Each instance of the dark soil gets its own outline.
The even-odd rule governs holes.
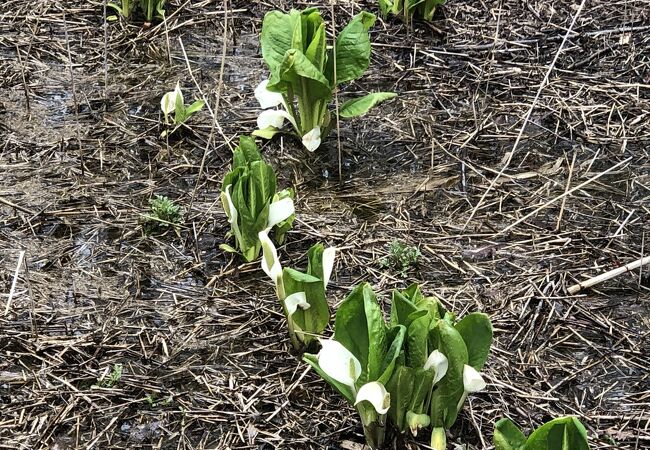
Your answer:
[[[169,1],[166,22],[143,28],[141,19],[110,21],[104,36],[103,1],[4,0],[0,4],[0,449],[188,449],[353,448],[364,441],[357,416],[333,390],[290,353],[283,314],[258,262],[246,264],[219,249],[229,227],[219,201],[220,183],[239,135],[253,132],[258,108],[252,91],[266,75],[257,39],[264,12],[325,2]],[[528,430],[557,415],[576,414],[587,428],[593,448],[635,450],[649,447],[650,293],[646,267],[570,296],[566,287],[647,255],[650,237],[650,12],[647,0],[579,1],[449,0],[430,24],[416,23],[411,30],[394,17],[378,22],[372,31],[373,57],[367,76],[341,90],[342,99],[367,91],[392,90],[400,95],[365,118],[341,124],[340,155],[335,131],[316,153],[307,153],[290,136],[259,144],[280,175],[282,185],[296,187],[298,219],[280,254],[285,265],[303,267],[308,246],[320,241],[340,249],[330,294],[332,306],[341,301],[353,285],[368,280],[387,303],[390,290],[417,281],[460,316],[475,309],[491,314],[497,337],[486,369],[487,391],[471,397],[449,439],[476,449],[491,449],[493,422],[506,415]],[[159,101],[179,80],[187,98],[204,96],[211,106],[192,118],[180,135],[164,140]],[[184,208],[184,225],[176,232],[146,233],[143,218],[153,195],[168,195]],[[423,258],[405,279],[380,264],[394,238],[419,246]],[[376,1],[336,1],[335,20],[339,28],[363,8],[377,12]],[[426,435],[416,441],[391,440],[391,448],[425,448]],[[123,373],[113,386],[105,381],[118,363]]]

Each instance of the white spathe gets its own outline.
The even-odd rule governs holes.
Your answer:
[[[309,309],[310,305],[307,301],[305,292],[298,292],[290,295],[286,297],[284,301],[287,312],[288,317],[290,317],[296,312],[298,308],[305,310]]]
[[[261,265],[263,270],[273,281],[276,285],[276,289],[282,282],[282,267],[278,257],[277,250],[275,246],[268,235],[269,229],[258,232],[258,237],[261,243],[263,254]]]
[[[426,361],[424,365],[424,369],[427,370],[433,368],[435,372],[435,375],[433,380],[433,384],[435,384],[439,381],[446,375],[448,368],[448,359],[438,350],[434,350],[429,356]]]
[[[478,392],[486,388],[486,383],[478,371],[472,367],[468,365],[464,365],[463,377],[464,389],[466,393],[473,393]]]
[[[284,110],[269,109],[261,112],[257,119],[257,126],[259,130],[264,130],[268,128],[281,129],[284,125],[285,118],[291,122],[293,122],[292,117]]]
[[[302,142],[304,146],[307,150],[312,152],[316,150],[320,146],[321,142],[321,131],[319,126],[317,126],[311,130],[302,137]]]
[[[293,200],[289,197],[285,197],[285,198],[272,202],[269,207],[269,211],[267,221],[267,229],[269,229],[290,217],[291,215],[295,213],[295,208]]]
[[[254,92],[255,96],[259,103],[262,109],[272,108],[279,105],[283,104],[283,99],[282,94],[274,92],[269,91],[267,88],[269,81],[267,78],[258,85]]]
[[[387,413],[390,407],[390,395],[387,391],[382,383],[375,381],[364,384],[358,391],[355,401],[355,406],[363,401],[368,401],[374,408],[378,414],[383,415]]]
[[[325,289],[326,289],[332,273],[336,254],[336,247],[329,247],[324,250],[322,256],[323,274],[324,278],[323,280]]]
[[[161,109],[165,115],[170,114],[175,111],[177,100],[180,96],[180,102],[184,104],[183,94],[182,93],[178,82],[174,90],[175,91],[168,92],[162,97],[161,102]]]
[[[362,371],[360,363],[354,355],[340,343],[332,339],[319,339],[322,347],[317,356],[318,360],[319,366],[327,376],[338,382],[350,387],[353,392],[356,392],[355,383],[360,376]]]
[[[237,237],[239,236],[239,230],[237,221],[238,219],[238,214],[236,209],[232,201],[230,191],[233,185],[228,185],[225,189],[221,194],[221,199],[224,210],[228,218],[228,221]]]

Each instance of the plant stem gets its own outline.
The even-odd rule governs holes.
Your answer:
[[[376,450],[382,447],[383,445],[385,434],[385,426],[386,416],[384,415],[379,416],[372,406],[368,406],[361,403],[357,407],[362,423],[365,438],[368,445],[372,450]]]

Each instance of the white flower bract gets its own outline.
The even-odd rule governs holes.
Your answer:
[[[302,137],[302,142],[304,146],[308,151],[313,152],[318,149],[321,143],[321,131],[319,126],[317,126],[311,130]]]
[[[478,371],[472,367],[468,365],[464,365],[463,376],[464,390],[468,393],[473,393],[478,392],[486,388],[486,383]]]
[[[269,229],[258,232],[258,237],[261,243],[263,254],[261,265],[264,272],[273,280],[277,287],[282,281],[282,267],[278,257],[277,250],[275,246],[268,235]]]
[[[291,123],[292,119],[291,116],[284,110],[269,109],[261,112],[257,119],[257,126],[259,130],[264,130],[270,128],[280,129],[283,127],[285,119],[289,120]]]
[[[434,350],[429,356],[426,361],[424,365],[424,369],[427,370],[433,368],[435,372],[435,375],[433,380],[433,384],[435,384],[439,381],[446,375],[448,368],[448,359],[438,350]]]
[[[334,380],[349,387],[355,392],[355,384],[362,371],[360,363],[354,355],[340,343],[332,339],[321,339],[320,342],[322,347],[317,356],[319,365],[325,374]]]
[[[307,301],[305,292],[298,292],[290,295],[286,297],[284,301],[287,312],[288,317],[290,317],[299,309],[306,310],[310,308],[310,305]]]
[[[270,204],[267,222],[267,228],[269,229],[290,217],[295,212],[295,208],[293,200],[289,197],[285,197]]]
[[[378,414],[383,415],[387,413],[390,407],[390,395],[382,383],[375,381],[364,384],[358,391],[355,401],[355,406],[363,401],[368,401],[374,408]]]
[[[254,92],[255,96],[259,103],[262,109],[266,109],[275,107],[279,105],[283,104],[283,99],[282,94],[274,92],[269,91],[267,88],[269,81],[268,79],[261,81],[257,87]]]
[[[322,260],[324,281],[324,287],[327,288],[332,272],[336,254],[336,247],[329,247],[323,251]]]

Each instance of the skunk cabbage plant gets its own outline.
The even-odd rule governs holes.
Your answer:
[[[354,17],[338,36],[334,47],[327,46],[326,37],[326,26],[317,8],[309,8],[303,11],[291,10],[289,14],[273,11],[266,14],[262,25],[261,42],[263,58],[270,72],[270,79],[262,81],[255,91],[255,95],[263,110],[257,120],[258,129],[252,134],[268,139],[280,132],[286,120],[291,124],[295,133],[309,151],[316,151],[335,123],[328,107],[336,89],[340,84],[360,78],[369,66],[371,49],[368,30],[375,24],[376,16],[363,12]],[[339,110],[339,118],[346,119],[363,115],[376,105],[397,95],[393,93],[377,92],[343,102]]]
[[[169,117],[173,112],[174,114],[172,122],[176,126],[183,124],[189,117],[203,108],[204,104],[204,100],[197,100],[189,105],[185,105],[183,95],[178,82],[174,90],[174,91],[167,92],[161,99],[161,109],[164,115],[166,124],[169,124]]]
[[[165,13],[164,8],[165,0],[140,0],[139,3],[140,8],[143,12],[145,18],[148,23],[152,22],[155,13],[158,17],[162,18]],[[137,0],[121,0],[120,5],[111,2],[106,5],[112,8],[123,17],[128,20],[136,6]]]
[[[447,1],[445,0],[379,0],[379,5],[383,15],[393,14],[395,15],[402,16],[407,23],[411,22],[414,17],[423,19],[427,21],[431,20],[435,12],[437,6],[442,5]]]
[[[574,417],[562,417],[550,421],[538,428],[527,438],[517,426],[510,420],[506,418],[500,420],[496,423],[493,438],[495,450],[589,450],[586,430],[580,421]]]
[[[295,350],[302,350],[314,340],[316,335],[320,335],[329,322],[330,314],[326,296],[326,290],[333,268],[336,250],[332,247],[325,249],[322,244],[317,244],[311,247],[308,252],[308,265],[306,273],[289,268],[282,268],[275,246],[268,236],[268,231],[264,230],[259,233],[259,239],[262,245],[263,254],[262,261],[262,269],[274,282],[277,296],[281,303],[287,320],[290,338]]]
[[[324,379],[356,408],[360,416],[367,443],[373,449],[378,449],[383,444],[387,414],[391,405],[391,396],[385,387],[393,374],[395,364],[403,345],[406,330],[403,325],[389,326],[385,323],[381,309],[369,284],[365,283],[356,287],[342,303],[336,313],[334,335],[332,340],[321,339],[321,351],[317,355],[305,354],[304,360],[314,368]]]
[[[456,324],[454,315],[446,310],[436,297],[425,297],[415,283],[402,292],[394,291],[392,297],[391,326],[402,325],[406,330],[403,353],[398,360],[392,378],[387,385],[391,396],[391,409],[388,415],[396,428],[403,432],[408,428],[414,436],[419,430],[432,424],[431,447],[436,450],[446,450],[446,430],[452,426],[468,394],[485,388],[485,383],[478,372],[486,361],[492,340],[492,328],[489,318],[485,314],[471,313]]]
[[[246,262],[250,262],[258,257],[261,249],[260,232],[266,230],[267,235],[271,228],[276,227],[275,241],[282,244],[285,234],[291,227],[294,219],[293,190],[287,189],[276,193],[276,175],[274,169],[263,160],[253,138],[242,136],[238,147],[234,150],[232,168],[224,177],[221,190],[221,201],[231,227],[229,235],[235,237],[235,248],[223,243],[220,247],[225,251],[240,253]]]

